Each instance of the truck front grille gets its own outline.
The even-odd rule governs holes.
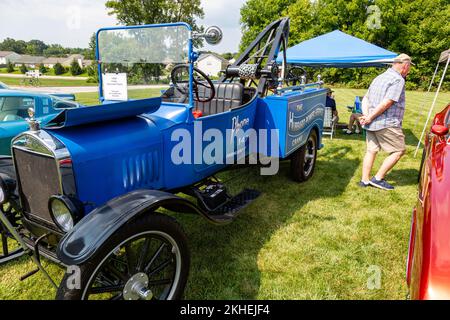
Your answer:
[[[19,186],[19,193],[24,211],[30,216],[46,222],[53,225],[53,220],[49,212],[48,205],[49,200],[52,195],[61,194],[61,183],[57,165],[55,159],[51,156],[43,154],[26,151],[17,148],[13,148],[13,153]]]

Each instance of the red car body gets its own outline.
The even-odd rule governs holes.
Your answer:
[[[450,136],[447,131],[450,126],[450,103],[444,110],[436,115],[433,122],[431,131],[425,139],[425,147],[420,171],[418,199],[417,206],[413,209],[406,276],[411,299],[450,299]]]

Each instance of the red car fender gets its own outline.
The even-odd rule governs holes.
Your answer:
[[[450,146],[445,137],[441,137],[431,134],[426,150],[426,154],[421,174],[418,202],[412,217],[410,240],[410,246],[408,254],[406,279],[410,289],[410,295],[412,299],[450,299]],[[434,120],[434,124],[447,125],[445,122],[450,111],[450,105],[442,112],[437,114]]]

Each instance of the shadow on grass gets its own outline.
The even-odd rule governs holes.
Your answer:
[[[403,131],[405,135],[405,143],[410,146],[417,146],[419,140],[416,136],[412,131],[411,129],[407,129],[403,128]]]
[[[281,254],[268,243],[278,230],[291,223],[294,215],[297,223],[301,224],[301,228],[306,232],[320,224],[336,219],[332,212],[302,213],[301,209],[310,201],[323,198],[337,197],[343,194],[355,171],[359,164],[359,160],[350,160],[345,158],[345,154],[353,150],[349,147],[331,147],[320,151],[315,174],[311,180],[303,184],[296,183],[289,179],[290,162],[286,161],[280,164],[280,173],[275,176],[260,176],[258,168],[246,168],[239,170],[239,178],[229,186],[234,192],[245,187],[260,190],[263,194],[246,209],[238,219],[230,225],[222,227],[213,226],[198,217],[177,215],[177,219],[181,222],[189,238],[192,257],[190,276],[185,294],[186,299],[253,299],[258,298],[261,280],[260,267],[257,259],[266,244],[273,255]],[[226,181],[228,172],[220,176]]]
[[[393,182],[395,186],[402,186],[417,185],[419,170],[417,169],[398,169],[400,170],[393,169],[388,175],[388,179]]]

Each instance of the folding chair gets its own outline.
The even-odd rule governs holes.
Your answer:
[[[333,113],[331,108],[327,107],[325,107],[324,124],[323,135],[330,135],[330,139],[332,140],[336,129],[336,122],[333,118]]]

